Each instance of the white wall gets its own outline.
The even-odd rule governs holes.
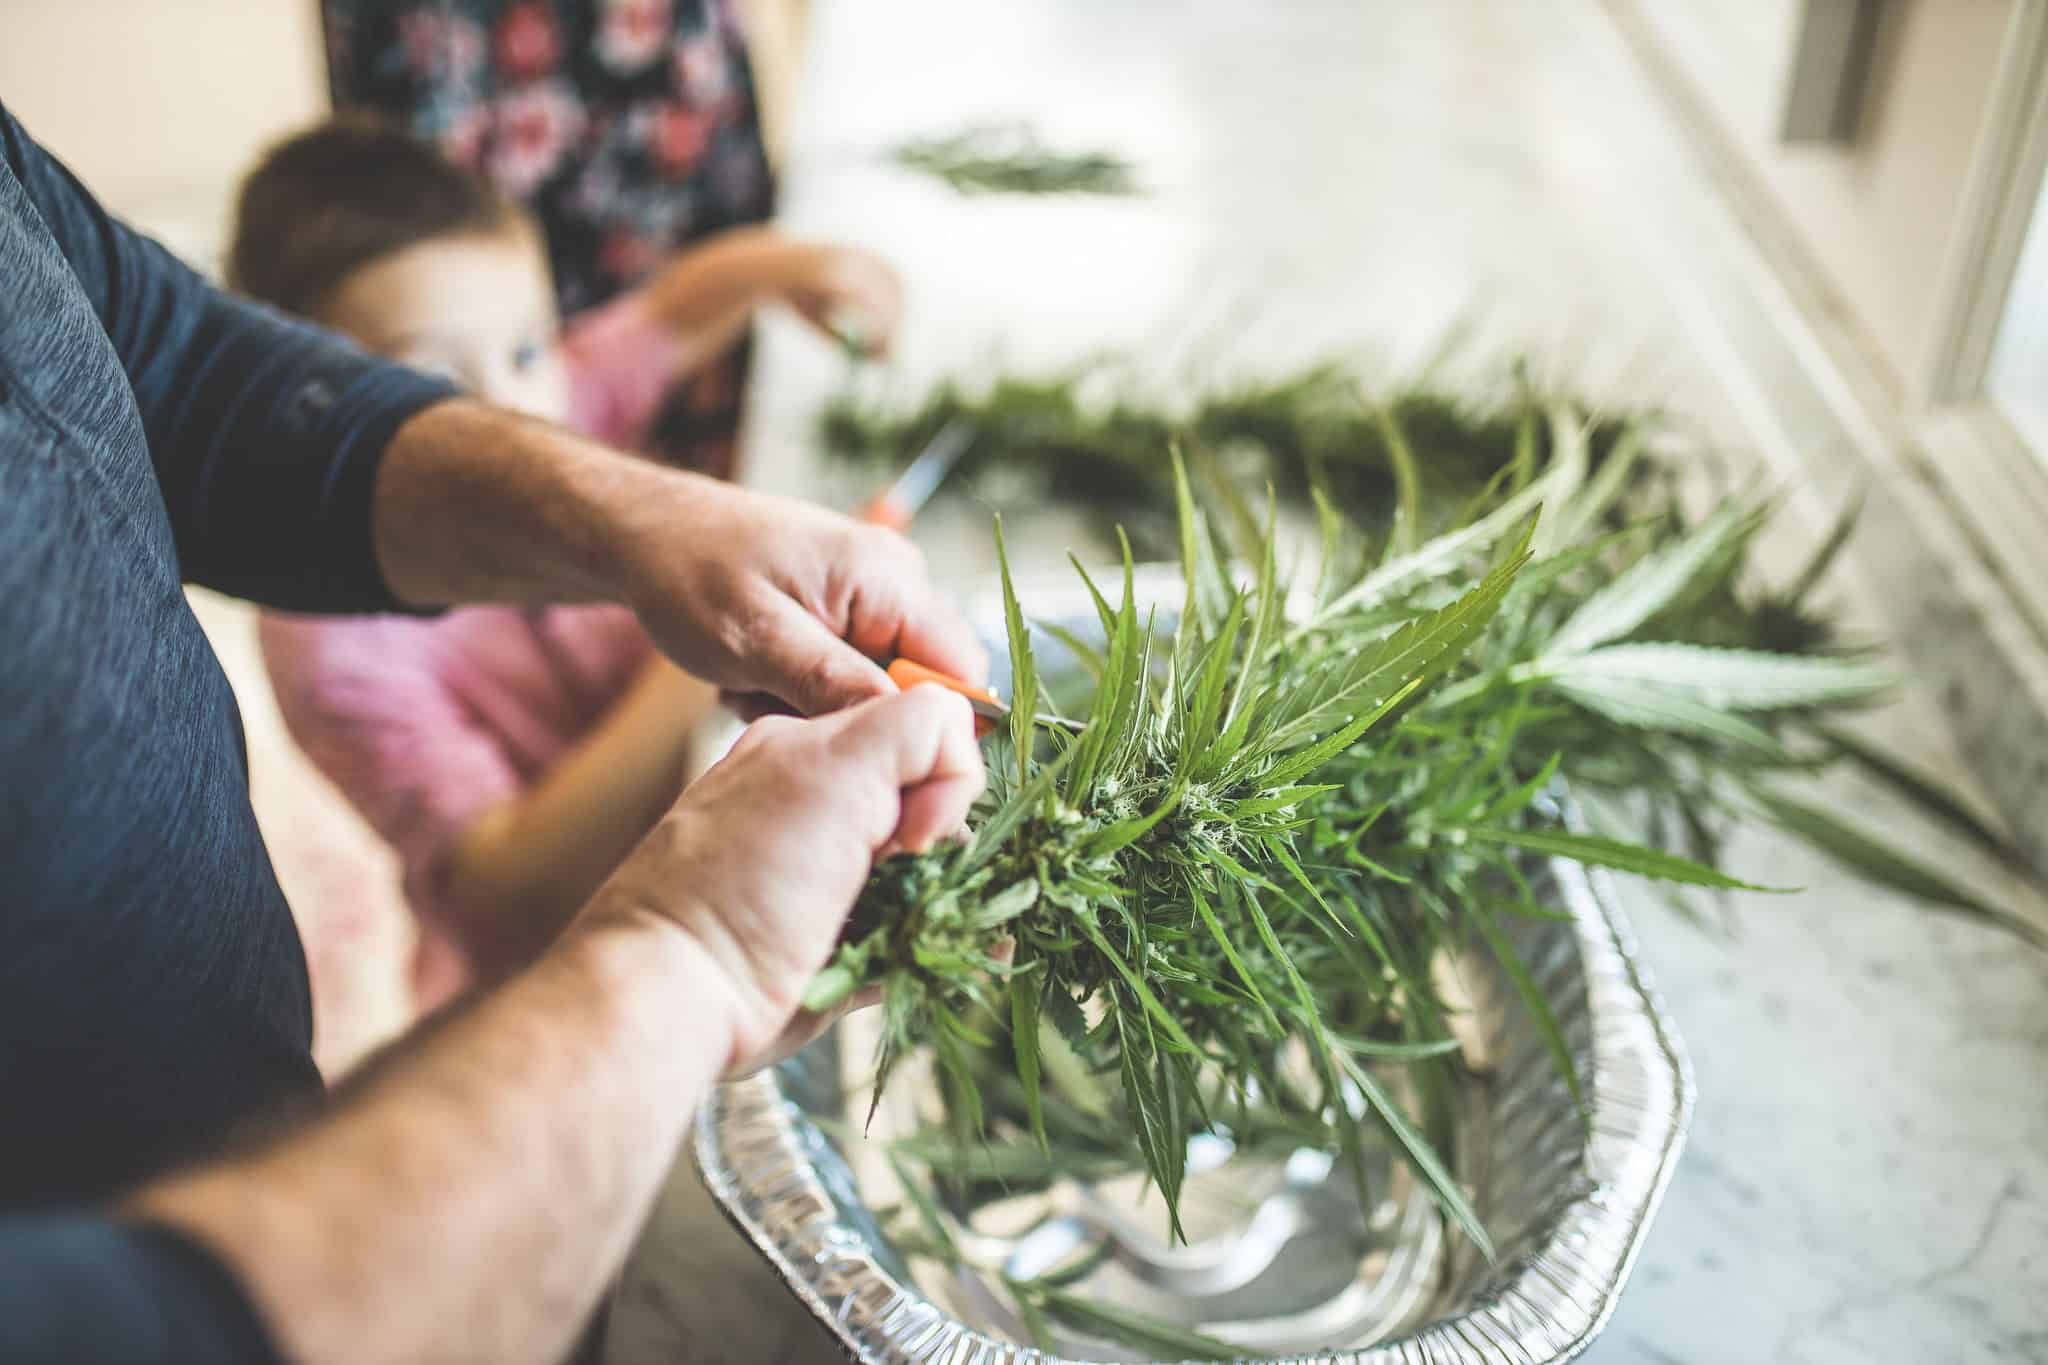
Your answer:
[[[0,0],[0,97],[45,145],[53,149],[118,212],[157,233],[203,265],[217,252],[231,189],[267,142],[325,112],[326,99],[316,0]]]

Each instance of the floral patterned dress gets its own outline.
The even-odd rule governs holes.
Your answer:
[[[337,109],[368,109],[392,118],[535,211],[546,231],[562,313],[571,317],[638,283],[677,248],[703,235],[768,217],[773,196],[746,55],[732,0],[323,0],[332,96]],[[744,351],[692,378],[655,426],[655,450],[715,473],[729,473],[745,363]]]

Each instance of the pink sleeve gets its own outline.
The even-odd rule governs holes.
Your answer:
[[[525,785],[501,742],[478,723],[442,679],[434,637],[437,621],[398,617],[309,617],[264,613],[258,634],[282,715],[295,741],[400,856],[408,895],[416,910],[430,910],[445,898],[447,862],[462,836],[483,812],[516,796]]]
[[[570,321],[560,340],[570,381],[571,423],[576,430],[611,445],[632,449],[643,444],[649,429],[677,377],[681,361],[681,344],[655,317],[646,291],[631,291]]]

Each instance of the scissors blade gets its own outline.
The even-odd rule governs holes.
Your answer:
[[[952,466],[972,443],[973,430],[964,419],[957,417],[949,421],[894,482],[887,491],[886,498],[906,519],[913,516],[935,492]]]

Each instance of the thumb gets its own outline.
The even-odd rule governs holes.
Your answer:
[[[881,667],[824,626],[818,619],[787,598],[779,598],[770,610],[770,618],[751,652],[754,689],[771,694],[806,716],[821,716],[897,690]]]
[[[959,828],[984,786],[986,774],[975,735],[972,711],[964,697],[934,685],[922,685],[869,702],[819,723],[830,728],[829,751],[893,785],[900,793],[894,826],[877,848],[921,852]]]

